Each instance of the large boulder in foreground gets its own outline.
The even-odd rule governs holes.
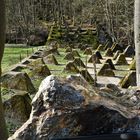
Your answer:
[[[93,90],[88,93],[83,92],[80,90],[76,90],[74,86],[69,83],[60,81],[56,77],[51,75],[44,79],[41,84],[37,93],[32,102],[32,111],[29,119],[20,129],[16,131],[14,135],[7,140],[48,140],[52,138],[60,138],[76,136],[81,136],[85,135],[88,136],[100,134],[110,134],[114,133],[125,132],[130,129],[134,128],[138,125],[139,119],[135,117],[136,113],[132,112],[132,109],[126,109],[126,107],[116,103],[116,102],[108,100],[92,93]]]
[[[33,83],[32,84],[31,80],[27,74],[23,72],[9,72],[5,74],[1,77],[1,83],[2,87],[10,89],[14,89],[19,90],[26,91],[30,93],[34,93],[35,91],[35,89]]]

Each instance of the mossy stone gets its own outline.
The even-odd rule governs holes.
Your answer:
[[[5,117],[7,124],[11,124],[9,128],[11,133],[12,130],[12,132],[16,130],[17,128],[21,127],[21,125],[28,120],[31,112],[32,107],[31,104],[31,99],[27,93],[22,91],[9,90],[9,92],[7,89],[7,94],[11,94],[11,96],[3,102],[3,108],[5,113]]]
[[[39,65],[45,64],[44,60],[42,59],[44,58],[40,58],[36,59],[32,61],[31,60],[29,64],[26,65],[30,67],[35,67]]]
[[[34,92],[36,91],[34,86],[32,82],[27,73],[21,72],[17,72],[11,71],[13,72],[9,72],[3,75],[2,75],[1,79],[0,83],[1,81],[1,86],[8,89],[12,89],[26,91],[32,94],[32,93],[36,93]]]
[[[46,76],[44,77],[51,75],[51,73],[48,67],[46,66],[48,65],[40,65],[36,67],[33,67],[31,72],[29,73],[33,76],[44,76],[42,77]]]

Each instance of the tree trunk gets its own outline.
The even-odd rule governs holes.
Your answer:
[[[0,0],[0,77],[1,75],[1,63],[4,49],[5,39],[5,3],[4,1],[6,0]],[[2,104],[1,93],[0,94],[0,139],[3,140],[7,140],[8,136],[8,134],[6,128],[6,124],[4,118],[4,114]],[[1,92],[1,87],[0,86],[0,90]]]
[[[135,0],[135,8],[134,23],[134,29],[135,39],[135,43],[136,57],[136,66],[137,80],[137,86],[140,86],[140,0]]]

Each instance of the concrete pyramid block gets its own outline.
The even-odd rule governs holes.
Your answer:
[[[114,70],[116,69],[111,59],[108,59],[104,62],[109,64],[111,69]]]
[[[86,48],[84,52],[85,55],[92,55],[92,49],[90,48]]]
[[[105,53],[105,56],[108,57],[113,57],[113,53],[111,49],[112,48],[108,48]]]
[[[88,63],[93,63],[94,60],[96,64],[101,64],[101,62],[99,58],[95,56],[97,55],[94,54],[89,58]]]
[[[76,65],[72,62],[68,62],[65,67],[63,71],[66,72],[64,71],[70,72],[79,73],[79,70]]]
[[[53,54],[51,54],[43,58],[44,62],[47,64],[51,64],[58,65],[58,62]]]
[[[73,56],[76,57],[80,57],[80,56],[79,52],[75,49],[73,49],[72,52]]]
[[[100,44],[97,49],[99,51],[104,51],[104,46],[101,44]]]
[[[72,48],[68,47],[67,47],[65,51],[67,53],[68,52],[72,52]]]
[[[90,74],[86,69],[84,69],[80,71],[80,74],[84,77],[86,81],[92,84],[94,83],[94,79],[93,78]]]
[[[85,64],[83,62],[80,58],[75,58],[73,62],[75,65],[83,68],[86,68]]]
[[[130,70],[136,70],[136,60],[134,58],[133,60],[129,67]]]
[[[133,47],[129,45],[124,51],[124,55],[127,57],[131,57],[135,55],[135,51]]]
[[[98,59],[103,59],[101,53],[99,51],[95,51],[95,54]]]
[[[100,69],[97,74],[99,76],[103,76],[114,77],[115,75],[114,71],[111,69],[109,64],[108,63],[104,63],[102,67]]]
[[[74,60],[74,56],[73,53],[69,52],[65,55],[64,59],[67,60]]]
[[[128,63],[126,59],[124,54],[122,53],[120,53],[116,60],[116,65],[127,65]]]
[[[129,72],[128,72],[120,82],[119,85],[123,88],[128,88],[130,86],[136,86],[136,71],[131,71]]]
[[[117,50],[113,57],[113,61],[114,59],[115,61],[121,52],[119,49],[118,52]]]

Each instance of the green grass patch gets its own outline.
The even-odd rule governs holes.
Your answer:
[[[24,59],[25,58],[31,54],[32,54],[32,48],[26,48],[16,47],[12,48],[8,47],[10,48],[5,48],[4,54],[2,62],[2,65],[3,71],[7,71],[11,66],[20,62],[20,59]]]

